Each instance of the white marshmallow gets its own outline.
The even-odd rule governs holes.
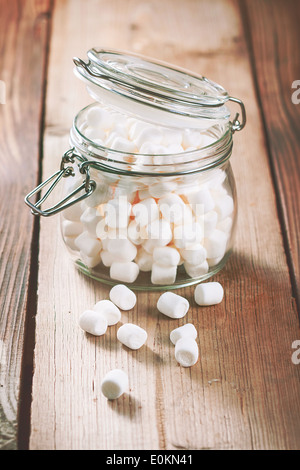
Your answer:
[[[78,250],[75,244],[76,237],[68,237],[64,236],[64,238],[63,238],[66,245],[72,250],[76,251]]]
[[[109,296],[111,301],[121,309],[124,310],[130,310],[135,306],[136,302],[136,297],[135,293],[126,286],[121,284],[118,284],[113,287],[110,291]]]
[[[89,108],[86,118],[89,126],[93,127],[95,126],[99,126],[103,129],[110,129],[113,123],[113,119],[112,114],[108,111],[100,107],[92,107],[90,110]]]
[[[118,280],[122,282],[126,282],[131,283],[135,281],[139,273],[139,268],[137,264],[133,262],[118,262],[116,261],[111,264],[110,271],[110,277],[113,279]]]
[[[62,213],[63,217],[68,220],[73,221],[79,222],[82,212],[81,205],[78,203],[76,203],[66,208]]]
[[[200,216],[203,212],[204,213],[211,211],[214,207],[215,205],[215,202],[208,188],[203,188],[196,191],[198,192],[191,193],[187,195],[187,198],[192,208],[192,209],[196,216]]]
[[[100,254],[101,259],[103,264],[107,267],[111,267],[112,263],[116,261],[118,261],[114,255],[108,251],[106,250],[102,250]]]
[[[171,331],[170,335],[170,339],[173,344],[175,345],[179,339],[184,338],[190,338],[194,340],[197,338],[197,331],[194,325],[190,323],[186,323],[186,324]]]
[[[95,254],[97,255],[91,256],[87,256],[84,252],[80,251],[80,257],[83,263],[89,268],[93,268],[99,264],[101,260],[100,255],[100,253]]]
[[[203,229],[200,224],[196,222],[197,223],[180,225],[174,227],[173,235],[174,241],[175,246],[180,249],[185,249],[192,245],[201,243],[203,236]]]
[[[158,203],[160,211],[165,219],[172,223],[179,224],[183,220],[186,206],[185,204],[179,195],[173,193],[169,193],[159,199]]]
[[[181,248],[180,253],[183,259],[188,263],[195,266],[195,265],[199,265],[203,263],[207,257],[205,248],[200,244],[195,244],[190,246],[189,245],[186,249],[182,249]]]
[[[127,374],[123,371],[119,369],[115,369],[108,372],[103,379],[101,385],[101,390],[103,394],[107,399],[111,400],[119,398],[125,391],[127,391],[129,386]]]
[[[134,324],[130,323],[126,323],[119,328],[117,332],[117,337],[120,342],[126,346],[131,349],[136,350],[143,346],[147,339],[147,332],[142,328]]]
[[[148,238],[151,242],[153,246],[164,246],[168,244],[172,239],[172,231],[170,225],[166,220],[162,219],[158,219],[151,223],[147,226],[147,230]]]
[[[83,227],[81,223],[79,222],[72,221],[68,220],[63,220],[62,223],[62,233],[64,237],[76,237],[83,231]]]
[[[142,246],[138,251],[137,258],[136,256],[135,262],[138,264],[140,271],[144,272],[148,272],[152,270],[153,258],[152,254],[148,253]]]
[[[209,236],[208,238],[204,238],[203,244],[207,252],[207,257],[210,258],[214,258],[223,257],[226,251],[227,239],[228,241],[228,235],[223,232],[219,230],[215,229]]]
[[[218,304],[222,301],[224,293],[223,287],[220,283],[216,282],[208,282],[206,283],[202,283],[197,285],[195,289],[194,294],[195,302],[199,305],[204,306],[208,306]]]
[[[87,231],[83,231],[75,240],[75,244],[79,250],[87,256],[91,258],[92,258],[99,254],[101,250],[101,242],[96,238],[91,237],[89,233]]]
[[[222,232],[228,233],[230,232],[232,227],[233,221],[231,217],[226,217],[226,218],[217,223],[217,224],[216,228],[219,230],[224,231]]]
[[[217,265],[223,258],[223,256],[216,258],[207,258],[207,262],[209,267],[213,267]]]
[[[133,261],[137,254],[137,249],[135,245],[129,240],[127,238],[125,239],[121,238],[123,239],[109,239],[107,245],[107,249],[114,257],[120,261]]]
[[[181,145],[182,143],[183,135],[181,134],[183,133],[178,130],[163,128],[162,131],[163,132],[162,145],[166,146],[173,145]]]
[[[173,285],[176,279],[177,270],[177,266],[161,266],[161,265],[157,263],[153,263],[152,268],[151,277],[151,281],[153,284],[160,285]]]
[[[130,213],[131,211],[131,205],[127,200],[126,196],[120,196],[119,198],[110,200],[105,206],[104,210],[105,212],[105,221],[108,226],[112,228],[120,227],[121,228],[127,227]]]
[[[198,360],[199,354],[198,346],[195,340],[194,340],[189,337],[185,337],[180,339],[176,342],[175,349],[175,357],[178,363],[184,367],[190,367],[196,364],[197,360]]]
[[[100,313],[101,314],[107,319],[108,326],[110,326],[114,325],[120,321],[121,317],[121,313],[119,309],[112,301],[108,300],[101,300],[94,305],[93,310]]]
[[[209,268],[209,265],[206,259],[202,264],[198,265],[189,264],[188,262],[184,262],[184,267],[188,275],[192,278],[196,278],[204,275],[208,272]]]
[[[216,202],[215,209],[218,214],[219,217],[219,221],[224,220],[224,219],[232,214],[234,207],[233,198],[227,194],[217,199]]]
[[[128,225],[127,234],[128,238],[133,244],[137,245],[141,245],[143,241],[141,230],[140,226],[139,225],[135,220],[131,220]]]
[[[151,142],[155,144],[159,144],[161,143],[163,138],[163,134],[161,130],[159,128],[152,126],[147,126],[147,127],[143,129],[135,140],[136,145],[140,148],[144,142]]]
[[[150,195],[155,198],[160,198],[164,195],[177,189],[177,182],[175,181],[162,181],[150,185],[148,190],[149,190]]]
[[[153,251],[153,258],[154,262],[166,267],[176,266],[179,264],[180,260],[180,255],[177,249],[167,246],[163,246],[165,247],[155,247]]]
[[[198,222],[202,225],[204,234],[204,237],[208,237],[216,227],[217,226],[218,216],[217,212],[213,211],[209,211],[204,214],[198,218],[197,217],[197,222]]]
[[[136,204],[132,206],[132,212],[135,217],[136,223],[142,227],[149,224],[158,219],[159,215],[159,210],[158,206],[153,198],[147,198]]]
[[[85,331],[95,336],[100,336],[106,333],[108,323],[106,317],[100,313],[93,310],[86,310],[80,315],[79,320],[79,326]]]
[[[165,315],[169,316],[171,318],[181,318],[185,316],[189,308],[189,304],[188,300],[181,296],[172,292],[164,292],[159,298],[157,303],[157,307],[159,311]]]
[[[105,131],[98,126],[95,127],[91,127],[86,129],[84,133],[85,137],[90,140],[96,143],[98,143],[98,141],[103,142],[103,141],[105,138]]]
[[[97,210],[97,209],[91,207],[87,207],[82,214],[80,218],[81,223],[83,224],[85,228],[90,234],[95,236],[96,234],[96,227],[98,223],[101,219],[102,218],[100,214]]]
[[[135,143],[121,136],[117,136],[112,142],[110,145],[110,148],[119,151],[129,153],[136,153],[137,149]]]
[[[89,207],[95,207],[107,202],[113,197],[112,187],[109,186],[106,182],[102,181],[100,182],[96,182],[96,187],[92,194],[88,197],[85,200],[85,204]]]
[[[197,147],[201,146],[202,136],[199,131],[187,129],[185,129],[183,133],[182,144],[184,148],[195,147]]]

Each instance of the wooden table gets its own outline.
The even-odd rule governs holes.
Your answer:
[[[169,449],[300,449],[300,376],[299,286],[299,200],[300,105],[294,102],[298,96],[291,84],[300,78],[299,42],[300,2],[296,0],[129,0],[56,0],[0,1],[0,78],[6,89],[6,104],[0,104],[1,219],[0,260],[0,449]],[[214,278],[223,284],[226,296],[221,304],[207,308],[197,307],[193,300],[193,287],[179,290],[191,303],[188,319],[196,325],[199,333],[200,360],[194,368],[184,369],[175,362],[168,336],[170,329],[182,323],[164,318],[156,310],[157,293],[138,293],[137,307],[125,314],[123,320],[137,322],[148,330],[148,344],[137,352],[125,350],[116,340],[116,326],[103,337],[92,339],[80,330],[76,321],[83,310],[108,295],[108,289],[77,272],[60,239],[58,217],[43,219],[33,217],[23,201],[25,195],[41,180],[57,169],[63,152],[68,148],[68,136],[73,117],[90,99],[83,85],[73,74],[72,56],[84,57],[93,45],[130,50],[170,62],[202,74],[219,83],[245,103],[248,117],[246,128],[235,135],[232,165],[236,178],[239,201],[239,218],[235,249],[226,267]],[[107,402],[99,390],[104,371],[114,367],[125,368],[131,375],[130,392],[114,402]]]

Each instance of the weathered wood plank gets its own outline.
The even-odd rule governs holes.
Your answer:
[[[282,228],[293,284],[294,293],[300,311],[300,241],[299,237],[300,227],[300,160],[299,156],[300,140],[300,95],[298,91],[300,84],[300,57],[296,47],[300,42],[300,4],[298,0],[252,1],[248,0],[245,4],[244,14],[249,30],[252,55],[259,97],[262,107],[270,156],[270,161],[278,194],[278,206],[282,223]],[[293,82],[299,81],[292,89]]]
[[[43,169],[44,177],[57,169],[61,155],[68,147],[68,133],[75,113],[90,100],[81,84],[73,77],[71,58],[75,55],[84,57],[88,48],[101,45],[131,50],[169,61],[203,74],[225,86],[231,94],[244,100],[248,114],[248,125],[241,135],[235,135],[235,147],[232,159],[239,197],[239,222],[235,252],[226,268],[216,277],[225,287],[225,301],[212,308],[197,308],[192,298],[193,288],[178,290],[190,300],[191,308],[187,318],[198,328],[201,360],[191,370],[180,368],[175,361],[169,339],[170,330],[183,322],[164,319],[156,310],[157,293],[138,293],[138,304],[132,312],[125,313],[121,322],[132,321],[146,328],[149,336],[147,346],[136,352],[125,350],[116,339],[116,327],[111,327],[104,337],[91,338],[84,335],[76,323],[80,313],[100,299],[108,297],[108,289],[76,272],[59,238],[58,220],[54,217],[41,221],[39,283],[30,449],[267,449],[299,447],[299,368],[291,362],[291,344],[299,335],[299,328],[279,225],[261,118],[255,95],[250,64],[237,1],[147,1],[114,2],[73,0],[55,3],[48,82],[46,129],[44,144],[45,157]],[[111,404],[100,393],[101,376],[112,367],[122,367],[130,373],[130,392]]]
[[[43,95],[49,6],[49,0],[39,1],[30,0],[21,2],[0,0],[0,78],[5,84],[5,104],[0,104],[0,162],[1,168],[0,201],[1,210],[0,225],[0,284],[1,288],[0,307],[0,449],[15,449],[17,445],[17,434],[18,430],[17,415],[20,403],[20,382],[26,312],[26,306],[30,296],[35,297],[36,292],[27,292],[30,275],[31,249],[34,221],[23,202],[25,194],[37,183],[39,164],[40,124]]]

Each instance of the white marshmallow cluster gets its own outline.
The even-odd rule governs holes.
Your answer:
[[[233,221],[234,205],[233,199],[226,187],[226,173],[220,169],[213,169],[204,174],[199,173],[185,178],[171,178],[162,176],[138,178],[106,174],[93,170],[93,178],[96,182],[97,186],[93,194],[81,203],[76,204],[63,211],[62,231],[65,242],[71,249],[76,251],[84,264],[91,269],[100,270],[104,267],[109,269],[110,278],[128,284],[134,283],[140,272],[150,272],[152,285],[171,285],[175,283],[179,268],[184,269],[188,276],[193,278],[202,276],[221,261],[228,249]],[[212,138],[195,130],[182,130],[166,129],[134,119],[100,107],[92,107],[87,114],[85,126],[82,131],[90,139],[99,144],[125,153],[125,160],[131,161],[130,153],[141,154],[141,162],[145,165],[173,164],[171,154],[180,153],[205,146],[212,142]],[[81,183],[82,175],[78,174],[77,178]],[[140,164],[134,163],[134,170]]]

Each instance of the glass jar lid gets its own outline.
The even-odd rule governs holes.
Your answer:
[[[87,84],[88,91],[93,98],[102,103],[107,104],[129,114],[137,116],[145,120],[164,126],[206,129],[214,125],[228,123],[230,118],[230,111],[225,104],[231,98],[223,87],[204,77],[195,75],[188,71],[181,69],[160,61],[156,61],[140,55],[114,50],[93,49],[88,50],[88,63],[74,57],[75,69],[75,74]]]

